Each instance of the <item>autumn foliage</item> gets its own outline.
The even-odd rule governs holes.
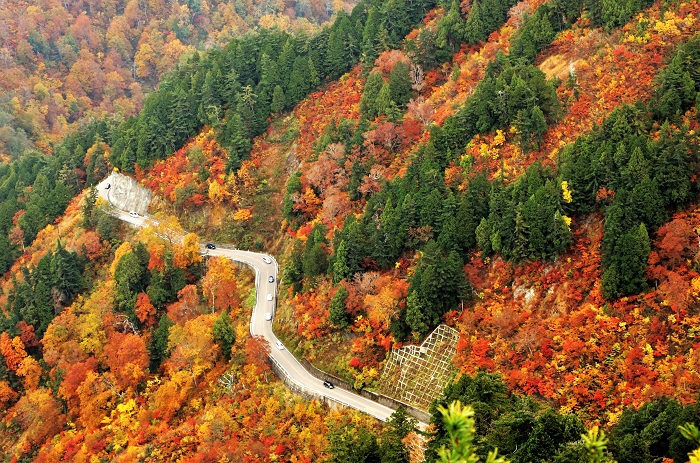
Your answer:
[[[2,244],[20,256],[0,282],[0,302],[9,324],[0,335],[0,438],[9,458],[43,461],[321,461],[333,451],[330,436],[353,423],[375,430],[372,419],[348,410],[333,411],[292,394],[270,371],[267,343],[248,334],[254,277],[225,258],[202,256],[200,246],[205,239],[274,253],[282,264],[274,330],[287,344],[315,365],[363,389],[377,386],[388,351],[419,339],[439,322],[460,331],[454,363],[460,373],[497,372],[510,390],[540,398],[591,423],[614,425],[626,410],[668,395],[685,404],[696,402],[700,385],[700,291],[697,188],[698,108],[688,95],[670,123],[657,119],[656,91],[676,49],[700,31],[698,1],[648,7],[618,29],[595,27],[586,15],[569,18],[550,44],[525,65],[506,61],[526,22],[545,3],[536,1],[516,4],[485,40],[440,44],[445,59],[426,65],[449,8],[435,8],[408,37],[403,49],[381,50],[397,37],[363,43],[363,56],[374,56],[335,81],[326,81],[290,112],[275,111],[264,134],[252,140],[250,158],[227,170],[230,152],[217,141],[217,129],[207,126],[167,158],[146,166],[133,165],[137,180],[160,196],[154,221],[138,233],[115,225],[98,213],[85,218],[86,194],[69,202],[63,218],[34,231],[32,217],[51,220],[39,207],[41,186],[18,184],[16,207],[7,210]],[[157,77],[200,44],[198,38],[209,32],[211,44],[226,42],[228,30],[243,32],[253,24],[306,29],[305,16],[286,3],[267,15],[249,1],[235,7],[215,2],[196,7],[158,2],[89,6],[90,14],[51,1],[45,5],[22,5],[23,15],[12,14],[14,4],[0,6],[0,22],[17,30],[0,47],[0,87],[18,89],[0,109],[32,130],[26,143],[7,131],[0,132],[0,154],[5,165],[8,140],[45,149],[79,121],[105,113],[134,115]],[[604,283],[606,222],[623,189],[595,163],[588,209],[573,204],[584,189],[557,170],[569,162],[567,146],[602,129],[613,110],[637,103],[646,113],[630,127],[645,149],[682,134],[687,165],[688,193],[647,234],[649,258],[641,263],[641,290],[607,295]],[[108,144],[99,137],[81,149],[80,163],[57,176],[77,187],[107,167]],[[67,298],[56,282],[19,291],[60,267],[59,248],[81,263],[82,286]],[[632,154],[617,150],[599,159],[617,173],[643,178],[649,168],[628,162]],[[386,99],[396,68],[409,73],[403,102]],[[367,113],[362,100],[372,79],[383,89],[383,106]],[[532,237],[550,229],[525,220],[544,210],[553,213],[541,220],[561,234],[555,244]],[[473,103],[472,97],[487,76],[495,101]],[[513,114],[495,97],[519,92],[524,103]],[[479,103],[484,117],[460,119],[463,109]],[[474,10],[473,2],[456,3],[462,21]],[[458,139],[467,123],[477,128],[470,140]],[[313,0],[307,7],[319,18],[327,16]],[[528,118],[543,123],[526,133]],[[696,70],[678,79],[685,86]]]
[[[338,2],[329,9],[321,2],[313,1],[298,9],[284,3],[259,9],[251,3],[241,8],[234,8],[226,2],[213,1],[202,4],[155,2],[147,5],[132,1],[119,1],[86,5],[52,1],[36,3],[14,0],[0,6],[0,21],[2,28],[0,55],[0,88],[11,97],[0,105],[0,111],[11,119],[9,124],[4,116],[0,136],[0,155],[14,157],[32,145],[43,151],[50,151],[52,144],[87,119],[117,114],[125,118],[138,113],[143,103],[144,95],[153,89],[162,75],[175,68],[181,58],[190,55],[205,43],[222,46],[235,36],[257,27],[311,32],[317,28],[311,23],[328,21],[333,11],[350,7],[355,2]]]
[[[584,411],[604,423],[615,423],[623,409],[669,395],[685,403],[695,400],[700,379],[697,363],[697,336],[686,338],[682,333],[697,325],[695,296],[700,285],[695,269],[697,242],[694,205],[686,213],[678,214],[654,233],[646,275],[650,291],[606,302],[601,285],[601,240],[604,226],[599,215],[581,217],[570,224],[574,241],[555,262],[507,263],[497,255],[487,259],[480,253],[465,255],[464,275],[472,287],[463,311],[446,312],[442,320],[456,326],[462,332],[455,361],[461,371],[472,374],[480,370],[500,372],[511,389],[547,398],[570,410]],[[465,192],[476,175],[484,173],[490,178],[515,182],[535,162],[555,168],[563,148],[601,124],[617,106],[653,99],[656,77],[677,46],[698,33],[698,2],[691,2],[670,13],[652,5],[619,30],[604,31],[590,27],[590,21],[583,18],[558,35],[535,61],[548,77],[561,78],[557,93],[564,116],[548,126],[537,149],[524,150],[518,141],[518,130],[514,125],[475,137],[444,169],[444,184],[455,191]],[[344,158],[333,143],[318,145],[318,140],[351,142],[341,136],[345,127],[356,125],[338,118],[317,126],[307,122],[328,116],[317,110],[304,117],[298,148],[302,150],[298,181],[292,176],[287,191],[291,207],[289,235],[300,242],[292,253],[310,252],[307,239],[321,222],[334,249],[328,252],[328,276],[345,270],[337,265],[340,229],[348,230],[348,216],[355,216],[358,223],[384,224],[381,201],[371,201],[387,182],[404,175],[417,160],[407,154],[430,139],[429,123],[441,125],[468,99],[499,50],[505,52],[523,17],[513,8],[510,20],[481,46],[461,47],[450,64],[427,72],[399,126],[380,117],[363,130],[362,147],[345,148]],[[295,320],[293,327],[281,322],[280,329],[304,347],[306,355],[318,365],[347,379],[356,378],[364,366],[379,366],[393,343],[389,327],[405,302],[417,257],[404,254],[392,268],[379,269],[370,259],[356,263],[354,277],[340,281],[317,277],[305,278],[291,290],[287,303],[289,321]],[[327,311],[338,283],[347,289],[345,312],[351,325],[345,332],[353,341],[334,344]],[[303,111],[340,102],[332,87],[296,110]],[[386,76],[398,56],[386,54],[373,70]],[[332,360],[318,354],[314,339],[324,336],[326,348],[335,353]],[[611,204],[616,192],[610,188],[600,188],[598,204]],[[437,24],[430,14],[422,27],[409,34],[411,41]],[[693,107],[682,120],[694,135],[698,128]],[[329,207],[350,200],[343,214],[328,214]],[[306,264],[291,257],[292,277]],[[352,178],[361,164],[367,177]],[[417,133],[406,123],[418,122]],[[418,241],[426,230],[415,230]],[[349,84],[347,91],[350,96],[356,87]],[[659,138],[656,125],[652,137]],[[373,157],[366,165],[364,155]],[[351,84],[355,73],[346,77]],[[346,188],[350,198],[341,196]]]

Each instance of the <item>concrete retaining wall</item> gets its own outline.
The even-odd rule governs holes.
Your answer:
[[[301,386],[295,382],[287,375],[286,371],[279,366],[271,357],[268,357],[268,363],[272,370],[285,385],[287,387],[296,394],[307,400],[316,400],[325,404],[332,409],[337,409],[344,406],[343,404],[323,395],[315,393]]]
[[[285,371],[274,361],[270,358],[268,358],[268,363],[271,369],[286,386],[293,392],[299,395],[305,399],[310,400],[316,399],[321,400],[321,398],[307,390],[298,386],[295,382],[291,381],[287,376]]]
[[[317,378],[324,381],[330,381],[336,386],[354,393],[395,410],[400,406],[404,406],[409,414],[421,422],[426,423],[430,422],[431,415],[424,411],[398,401],[390,397],[364,390],[358,391],[354,390],[351,384],[347,382],[322,371],[318,369],[305,359],[301,358],[300,362],[304,368]]]

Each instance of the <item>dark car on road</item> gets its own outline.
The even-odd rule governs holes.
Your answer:
[[[212,250],[216,249],[216,246],[214,244],[210,243],[206,243],[205,247],[208,249]]]
[[[275,282],[274,281],[274,276],[270,275],[268,278],[268,281],[271,283]]]
[[[323,383],[324,387],[331,389],[334,389],[334,385],[329,381],[324,381]]]

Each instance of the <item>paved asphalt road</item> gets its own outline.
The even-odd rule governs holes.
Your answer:
[[[328,389],[323,386],[323,382],[310,374],[287,349],[279,349],[276,344],[278,340],[272,330],[272,321],[265,320],[265,313],[274,313],[277,296],[277,283],[279,268],[274,257],[264,254],[219,247],[211,251],[202,246],[202,253],[214,256],[223,256],[248,265],[255,270],[256,302],[252,315],[250,329],[251,334],[261,336],[269,343],[271,356],[288,374],[291,379],[301,387],[318,395],[324,396],[371,415],[385,422],[395,410],[340,388]],[[140,216],[134,217],[128,212],[114,209],[114,215],[118,218],[135,226],[142,227],[148,221],[147,217]],[[97,186],[99,195],[109,202],[109,190],[105,188],[108,183],[106,179]],[[266,263],[262,257],[267,257],[272,263]],[[271,275],[274,280],[271,284],[268,279]],[[268,295],[272,295],[272,301],[268,301]]]

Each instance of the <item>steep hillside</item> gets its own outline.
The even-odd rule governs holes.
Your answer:
[[[254,295],[252,274],[223,259],[201,260],[195,235],[187,235],[183,244],[171,243],[167,237],[178,228],[175,217],[160,217],[160,225],[137,232],[123,228],[102,211],[103,204],[92,205],[78,196],[55,226],[46,227],[2,282],[2,305],[10,311],[5,315],[20,323],[0,335],[0,394],[3,416],[0,437],[3,458],[15,461],[91,461],[97,459],[124,461],[161,461],[165,458],[186,461],[219,461],[223,458],[239,461],[317,461],[327,456],[328,435],[354,429],[377,430],[373,419],[347,410],[333,411],[294,395],[275,377],[266,361],[268,347],[249,335],[250,308]]]
[[[109,4],[53,1],[34,3],[11,1],[0,4],[0,86],[3,90],[0,100],[0,273],[4,273],[43,227],[60,216],[71,198],[104,177],[110,168],[106,156],[115,144],[119,152],[118,130],[123,122],[139,112],[160,78],[180,66],[186,66],[185,59],[200,60],[199,50],[212,49],[215,56],[226,43],[234,53],[237,45],[230,40],[258,27],[277,37],[289,37],[286,31],[296,31],[302,34],[316,32],[332,13],[342,18],[353,3],[338,2],[322,5],[316,3],[241,3],[234,5],[216,2],[164,3],[114,2]],[[171,154],[204,124],[212,124],[216,118],[211,112],[211,98],[199,103],[203,86],[210,95],[212,82],[223,83],[222,68],[229,72],[229,66],[211,69],[208,62],[184,88],[191,97],[185,99],[197,117],[184,123],[178,119],[177,133],[167,137],[165,156]],[[229,85],[224,93],[230,99],[236,97],[241,87],[249,84],[247,75],[237,82],[237,75],[226,75]],[[165,112],[188,118],[182,105],[172,108],[169,100]],[[140,155],[125,167],[129,172],[134,170],[133,161],[148,164]],[[290,48],[285,56],[292,68],[295,56]],[[319,41],[328,40],[328,35],[322,35]],[[53,202],[44,200],[49,196],[56,198]],[[218,89],[212,98],[221,96]]]
[[[0,5],[0,88],[3,92],[0,107],[0,159],[14,158],[33,146],[47,152],[68,132],[88,120],[108,116],[121,120],[138,113],[142,106],[144,95],[152,91],[161,76],[176,67],[182,56],[188,56],[197,50],[223,46],[232,39],[258,27],[312,32],[341,9],[350,11],[355,2],[313,2],[239,2],[235,5],[225,2],[138,2],[134,1],[96,2],[23,1],[13,0]]]
[[[275,330],[293,352],[360,388],[375,389],[389,349],[420,341],[441,322],[460,332],[454,364],[461,374],[437,402],[464,401],[477,407],[477,445],[481,454],[499,446],[514,462],[583,461],[586,447],[578,440],[587,425],[600,424],[610,429],[610,452],[619,461],[685,460],[689,448],[676,426],[698,418],[696,399],[700,390],[698,233],[700,57],[700,2],[589,1],[378,2],[366,0],[311,37],[266,30],[235,39],[221,49],[187,59],[147,98],[140,114],[117,125],[99,121],[63,140],[54,157],[77,169],[84,157],[85,178],[58,173],[60,162],[29,158],[4,168],[9,180],[1,184],[0,246],[9,249],[0,303],[4,309],[0,387],[5,426],[0,435],[7,454],[40,461],[104,459],[208,461],[406,461],[405,422],[391,424],[378,435],[377,424],[350,412],[330,412],[292,397],[267,371],[264,348],[245,333],[251,277],[217,262],[201,265],[192,234],[183,245],[159,238],[163,229],[134,233],[116,229],[87,193],[70,203],[64,219],[44,229],[63,209],[41,200],[51,194],[68,204],[71,194],[118,166],[163,198],[152,208],[171,229],[182,225],[206,238],[276,253],[284,265]],[[432,406],[436,434],[425,455],[433,462],[447,437],[442,415]],[[41,420],[51,408],[51,428]]]
[[[1,374],[3,421],[0,433],[3,455],[16,461],[87,461],[95,459],[157,461],[179,457],[187,461],[317,461],[326,457],[331,433],[341,439],[359,434],[375,441],[376,424],[366,417],[346,411],[333,412],[293,396],[269,373],[264,345],[249,336],[247,327],[251,282],[250,276],[223,262],[209,260],[206,267],[198,254],[197,235],[188,235],[183,245],[173,242],[171,232],[180,228],[175,217],[160,215],[160,226],[135,235],[117,227],[90,190],[70,202],[70,196],[83,184],[92,184],[107,172],[111,145],[126,139],[110,125],[99,121],[61,142],[54,158],[31,157],[8,165],[3,186],[3,231],[13,236],[3,244],[12,251],[2,254],[9,269],[2,287],[3,324]],[[230,164],[231,156],[216,145],[222,126],[209,129],[161,166],[144,172],[138,165],[130,165],[140,178],[182,175],[182,183],[160,193],[175,203],[178,214],[205,204],[200,198],[220,200],[221,216],[235,207],[234,221],[255,224],[250,211],[255,207],[265,210],[265,192],[258,189],[252,174],[265,164],[241,159],[233,173],[214,158],[224,154],[224,165]],[[406,452],[401,441],[408,429],[400,418],[380,440],[395,451]],[[264,36],[292,41],[287,34],[262,32],[247,44]],[[76,170],[84,156],[87,179]],[[70,204],[61,218],[64,205],[50,201],[57,198]],[[56,168],[67,161],[75,170]],[[205,120],[190,121],[193,131]],[[198,71],[195,59],[188,65]],[[21,257],[12,263],[14,252]]]
[[[111,164],[128,172],[135,172],[171,155],[206,126],[214,127],[217,142],[226,149],[226,172],[237,171],[250,154],[252,138],[266,131],[270,116],[293,106],[323,81],[337,78],[361,58],[360,42],[365,20],[378,13],[386,24],[363,39],[366,46],[372,48],[380,32],[387,33],[386,44],[397,44],[413,23],[419,20],[434,3],[424,0],[412,3],[407,10],[394,8],[394,2],[370,7],[364,2],[349,15],[341,9],[332,24],[310,36],[303,34],[293,36],[279,28],[265,29],[229,41],[224,48],[202,54],[194,53],[166,78],[159,88],[145,99],[144,108],[137,118],[109,117],[97,120],[91,118],[54,146],[50,157],[30,150],[8,163],[0,163],[0,272],[5,272],[14,260],[44,226],[59,217],[69,200],[83,188],[93,185],[107,174]],[[342,45],[345,40],[357,41],[352,48]],[[179,193],[193,195],[190,187]],[[45,200],[49,195],[57,200],[53,202]]]
[[[662,67],[663,60],[654,56],[669,58],[675,44],[687,39],[695,33],[696,22],[690,5],[685,4],[679,13],[665,13],[664,22],[653,18],[660,13],[653,7],[620,31],[613,31],[610,36],[579,23],[563,33],[540,59],[543,68],[549,68],[558,60],[571,63],[575,73],[557,88],[557,99],[564,105],[557,120],[541,133],[538,148],[524,147],[516,126],[478,136],[469,143],[461,142],[467,147],[461,155],[453,155],[444,170],[444,182],[457,198],[465,191],[472,202],[481,198],[481,206],[470,206],[480,216],[461,219],[460,226],[471,226],[471,238],[467,235],[464,251],[475,245],[478,237],[473,234],[482,217],[489,218],[490,180],[502,178],[509,184],[535,160],[546,166],[557,166],[562,147],[601,122],[612,109],[623,103],[649,99],[653,92],[652,78]],[[367,343],[373,345],[387,333],[392,312],[398,313],[397,309],[379,309],[385,317],[373,315],[377,301],[363,302],[368,293],[373,295],[386,286],[393,287],[400,302],[401,289],[386,282],[404,278],[412,256],[404,254],[396,261],[386,260],[386,247],[383,251],[371,249],[377,233],[365,228],[382,213],[378,227],[383,228],[387,206],[380,193],[372,199],[384,182],[393,180],[396,173],[404,176],[411,172],[409,164],[414,157],[401,154],[415,152],[416,144],[403,141],[412,124],[421,126],[417,111],[419,96],[414,100],[402,122],[380,121],[361,138],[340,137],[341,129],[328,131],[343,143],[349,154],[338,162],[331,148],[316,157],[311,154],[311,144],[307,144],[308,163],[302,164],[302,175],[289,196],[293,204],[287,217],[298,223],[307,223],[296,232],[302,244],[296,250],[311,250],[307,238],[318,224],[323,224],[337,253],[343,234],[334,229],[351,210],[360,211],[366,200],[368,206],[363,215],[357,217],[358,231],[352,230],[354,245],[362,243],[352,256],[343,256],[345,266],[351,261],[352,270],[338,278],[335,261],[328,267],[334,274],[336,283],[346,275],[354,275],[354,280],[344,284],[350,296],[345,305],[351,318],[361,314],[369,317],[370,327],[366,327],[367,318],[362,317],[356,333],[367,333],[365,344],[355,344],[358,356],[368,356]],[[471,60],[458,53],[453,70],[448,71],[452,78],[439,87],[432,87],[428,96],[422,98],[420,111],[429,123],[433,117],[445,121],[446,115],[455,113],[454,105],[467,100],[487,63],[495,54],[505,37],[511,36],[517,18],[513,18],[487,45],[471,53]],[[331,321],[318,312],[315,305],[303,302],[306,296],[304,291],[295,298],[296,319],[315,318],[316,322],[299,326],[299,334],[311,339],[332,329]],[[439,204],[433,208],[438,216],[428,229],[417,226],[410,228],[408,240],[399,245],[404,249],[419,248],[432,237],[440,237],[433,230],[440,221]],[[344,197],[342,189],[347,189],[349,198],[355,199],[345,211],[331,220],[322,211]],[[329,293],[332,281],[316,278],[312,295]],[[347,356],[345,362],[375,365],[376,359]],[[388,264],[394,268],[390,273],[382,272],[384,280],[376,287],[377,271]],[[304,275],[305,255],[297,260],[293,275]],[[404,201],[400,193],[390,196],[394,209]],[[424,220],[420,202],[408,208],[402,208],[405,214],[411,209],[420,211],[420,221]],[[631,31],[641,29],[647,31],[637,44]],[[624,79],[635,79],[640,85],[620,87]],[[349,175],[353,189],[347,186],[347,173],[360,170],[360,176]],[[580,59],[587,43],[592,53],[584,60]],[[363,154],[370,159],[363,165],[355,159]],[[560,189],[560,193],[553,192],[557,202],[565,203]],[[374,142],[377,132],[385,137],[383,143]],[[445,201],[439,189],[434,200]],[[334,180],[340,187],[340,194],[334,193]],[[534,258],[533,251],[526,251],[523,257]],[[545,171],[534,175],[555,178]],[[569,214],[566,208],[561,208],[561,218]],[[314,128],[310,126],[301,133],[313,133]],[[325,117],[312,110],[314,118]],[[560,182],[565,180],[572,186],[572,179],[562,178]],[[391,298],[384,307],[392,307]],[[688,122],[694,124],[692,112]],[[360,191],[359,184],[367,190]],[[414,137],[421,138],[420,131]]]
[[[645,119],[639,109],[608,119],[614,107],[664,98],[660,89],[671,78],[661,73],[678,45],[697,33],[697,4],[684,3],[674,10],[651,6],[620,29],[593,29],[589,17],[558,26],[564,29],[535,60],[550,77],[559,78],[546,84],[533,68],[510,64],[499,53],[508,50],[512,41],[520,51],[528,30],[527,24],[543,18],[535,14],[522,16],[539,5],[521,5],[512,9],[509,22],[489,37],[489,42],[461,48],[452,61],[428,72],[417,65],[421,59],[421,38],[444,28],[450,9],[430,12],[422,26],[407,35],[407,51],[382,51],[374,66],[357,67],[337,83],[310,97],[257,141],[249,162],[237,174],[205,176],[202,185],[183,176],[181,184],[195,189],[178,197],[190,196],[190,208],[210,203],[234,205],[237,216],[224,227],[216,212],[204,228],[242,238],[251,216],[259,220],[258,224],[276,222],[273,208],[250,208],[271,169],[260,170],[261,160],[278,151],[275,171],[288,173],[299,162],[299,172],[291,176],[282,208],[292,240],[286,248],[291,253],[284,280],[290,286],[290,299],[284,304],[279,330],[295,342],[298,352],[360,385],[372,386],[385,353],[396,341],[419,338],[441,318],[463,328],[458,364],[502,371],[510,386],[553,399],[560,398],[572,408],[598,406],[613,410],[610,420],[627,404],[637,404],[667,393],[687,401],[697,388],[678,388],[663,378],[658,385],[636,374],[638,385],[621,395],[618,383],[594,402],[577,384],[541,367],[526,367],[540,352],[523,346],[513,358],[513,345],[546,344],[579,366],[579,359],[551,337],[572,341],[577,326],[568,315],[592,307],[585,320],[606,302],[602,289],[585,295],[561,281],[561,275],[581,276],[592,280],[582,284],[586,288],[601,288],[601,215],[587,216],[590,206],[577,205],[582,188],[573,177],[572,153],[562,149],[577,138],[598,130],[589,143],[607,136],[613,120]],[[502,208],[536,219],[528,209],[543,200],[557,217],[560,237],[542,227],[536,232],[560,241],[498,243],[489,227],[513,227],[493,214],[494,188],[505,188]],[[463,119],[471,111],[481,111],[479,101],[489,101],[488,92],[535,92],[544,125],[524,137],[528,122],[516,106],[504,124],[497,119],[464,129]],[[674,114],[655,113],[644,123],[648,141],[669,138],[671,144],[686,143],[694,153],[695,140],[693,104],[679,107],[692,112],[673,121],[690,123],[690,132],[659,128],[664,118]],[[451,262],[452,280],[432,281],[409,304],[412,288],[418,288],[416,279],[431,271],[429,258]],[[505,332],[492,330],[490,288],[513,288],[499,299]],[[652,344],[646,334],[628,346],[628,337],[601,345],[616,349],[623,358]],[[669,344],[665,336],[661,340],[659,355],[674,365],[695,343]],[[614,288],[607,296],[614,311],[603,314],[615,325],[625,312],[613,296],[638,291],[643,285]],[[604,214],[620,186],[599,183],[599,189],[591,192]],[[438,231],[446,227],[444,215],[457,211],[457,258],[445,244],[456,239]],[[373,107],[384,90],[397,92],[403,78],[405,115],[392,98],[387,107]],[[415,225],[394,223],[395,231],[381,236],[392,209],[414,216]],[[142,176],[157,181],[169,173],[184,171],[168,161]],[[177,185],[160,183],[175,207],[188,207],[177,197]],[[680,380],[685,385],[696,384],[697,368],[690,364]],[[603,371],[624,372],[605,348],[601,359],[608,359]],[[584,372],[558,363],[550,365],[576,378]],[[652,224],[643,216],[642,221],[654,232],[666,219],[658,213]],[[419,191],[410,201],[405,196],[409,182],[418,181]],[[670,209],[684,206],[692,194],[664,204]],[[271,236],[259,237],[256,243],[250,234],[241,242],[260,247]],[[667,319],[645,315],[643,308],[632,303],[641,321]],[[678,270],[686,285],[695,277],[693,271]],[[444,166],[444,179],[422,170]],[[503,263],[497,254],[493,262],[483,258],[495,250],[512,263]],[[553,263],[523,263],[564,254]],[[541,268],[560,268],[548,278],[538,274]],[[518,90],[513,79],[522,78],[531,89]],[[664,292],[668,277],[651,277]],[[541,309],[555,301],[560,308],[551,314]],[[527,275],[523,284],[507,275]],[[551,325],[550,336],[535,329]],[[530,205],[527,199],[546,183]],[[642,300],[656,300],[655,293],[646,293]],[[383,250],[373,248],[384,235]],[[690,317],[682,323],[694,327],[695,319]],[[670,305],[660,292],[661,307]],[[436,291],[447,298],[432,300]],[[478,360],[505,356],[503,361]],[[428,305],[441,308],[426,314]],[[463,316],[452,310],[466,307]],[[319,351],[318,337],[326,339]],[[466,262],[463,278],[458,269]]]

